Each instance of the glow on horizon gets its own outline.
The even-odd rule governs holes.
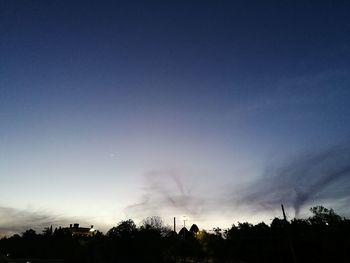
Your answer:
[[[40,228],[52,224],[62,225],[77,222],[95,227],[105,232],[121,220],[132,218],[138,223],[147,216],[161,216],[167,224],[172,225],[172,218],[188,215],[189,224],[196,223],[200,228],[227,227],[238,221],[260,222],[280,215],[280,202],[284,202],[291,218],[296,213],[306,217],[308,207],[320,203],[330,205],[341,214],[350,214],[345,204],[348,200],[345,190],[349,182],[347,173],[339,173],[338,168],[344,168],[349,161],[350,72],[347,28],[349,24],[348,7],[341,3],[329,5],[261,3],[254,5],[233,2],[218,3],[210,2],[143,3],[137,6],[128,2],[89,3],[40,1],[24,3],[9,1],[2,6],[3,39],[0,50],[0,193],[0,233],[21,231],[28,227]],[[317,192],[305,180],[320,186]],[[325,173],[327,178],[328,185],[320,184]]]

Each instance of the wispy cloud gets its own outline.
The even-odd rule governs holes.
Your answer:
[[[305,204],[312,203],[317,203],[336,200],[340,202],[349,201],[350,197],[348,194],[350,191],[350,143],[345,144],[334,146],[328,149],[315,153],[305,154],[281,166],[270,166],[264,173],[262,177],[241,191],[238,203],[241,205],[252,206],[258,209],[273,209],[283,203],[294,208],[296,217]]]
[[[270,164],[263,173],[250,183],[244,185],[237,183],[224,186],[220,189],[216,187],[207,192],[200,194],[183,182],[183,178],[173,171],[152,171],[145,174],[144,194],[138,203],[129,206],[124,210],[128,216],[142,218],[152,215],[177,214],[185,214],[194,218],[207,218],[215,214],[217,218],[226,217],[233,221],[239,218],[245,220],[256,220],[245,216],[258,212],[265,215],[272,214],[283,204],[294,209],[296,217],[304,207],[321,204],[335,204],[344,213],[347,209],[343,207],[344,203],[350,201],[350,146],[350,142],[339,145],[334,146],[318,151],[301,154],[294,158],[290,158],[287,162]]]
[[[26,230],[31,228],[36,230],[40,232],[42,230],[46,227],[53,225],[55,226],[60,225],[66,225],[71,221],[65,217],[55,215],[46,210],[34,211],[16,209],[10,207],[0,206],[0,236],[11,235],[16,233],[20,233]]]
[[[191,188],[185,185],[181,177],[176,172],[168,170],[169,171],[161,171],[155,170],[150,172],[145,173],[144,178],[145,181],[144,192],[140,202],[129,206],[125,210],[126,214],[139,217],[143,217],[153,215],[159,215],[165,210],[171,210],[175,213],[183,213],[187,215],[195,215],[199,213],[202,207],[203,202],[202,198],[193,194]]]

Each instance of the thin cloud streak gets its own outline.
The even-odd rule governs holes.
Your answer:
[[[350,191],[350,145],[348,143],[340,145],[334,146],[321,152],[304,155],[279,167],[271,167],[265,171],[261,178],[245,188],[240,194],[239,201],[240,205],[252,206],[259,210],[271,210],[283,203],[294,208],[295,216],[298,216],[302,208],[309,203],[324,202],[335,200],[349,200],[350,198],[347,193]]]
[[[52,214],[46,210],[42,211],[34,211],[22,210],[4,206],[0,206],[0,236],[7,236],[22,232],[31,228],[37,231],[42,231],[45,227],[54,226],[63,226],[73,222],[70,219]]]
[[[190,188],[186,187],[181,177],[175,171],[161,171],[155,170],[145,174],[144,176],[145,182],[144,193],[141,201],[125,208],[125,213],[129,215],[140,217],[144,217],[152,215],[159,215],[165,210],[171,210],[177,213],[182,213],[193,216],[199,214],[202,208],[204,200],[198,196],[194,196]]]
[[[345,212],[342,206],[344,202],[350,201],[348,194],[350,190],[350,143],[343,144],[330,147],[323,150],[301,155],[282,164],[270,165],[261,176],[252,182],[241,186],[237,182],[227,188],[214,188],[209,192],[200,195],[183,183],[183,178],[173,171],[161,171],[157,170],[149,172],[144,175],[145,180],[144,193],[140,201],[125,208],[125,213],[131,217],[146,217],[151,215],[180,214],[185,214],[195,218],[205,218],[214,215],[224,217],[232,223],[237,218],[250,220],[248,215],[265,214],[265,216],[274,214],[274,211],[278,210],[281,204],[294,209],[294,216],[299,216],[302,209],[313,205],[334,203]]]

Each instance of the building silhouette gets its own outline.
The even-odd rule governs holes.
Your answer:
[[[70,226],[69,228],[65,228],[74,236],[93,236],[96,232],[96,231],[93,227],[93,225],[92,224],[90,228],[86,227],[80,227],[78,223],[73,223],[75,224],[70,224]]]

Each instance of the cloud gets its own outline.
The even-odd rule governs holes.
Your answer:
[[[141,219],[153,215],[187,215],[195,219],[205,220],[209,218],[231,222],[236,219],[247,220],[254,220],[258,219],[246,217],[259,215],[266,216],[275,214],[282,204],[289,208],[293,208],[295,216],[299,216],[303,208],[308,208],[315,205],[329,205],[343,213],[349,212],[344,204],[350,202],[350,145],[349,141],[341,144],[315,151],[301,154],[284,162],[276,162],[269,165],[261,175],[249,183],[241,184],[237,181],[230,185],[217,186],[202,193],[187,183],[188,179],[176,172],[169,170],[155,170],[144,174],[144,193],[139,203],[128,206],[124,211],[128,216]]]
[[[68,219],[60,216],[54,215],[47,211],[34,211],[22,210],[4,206],[0,206],[0,236],[9,236],[14,234],[19,233],[31,228],[37,231],[40,231],[49,226],[67,225],[71,221]]]
[[[238,203],[242,205],[252,206],[259,210],[260,209],[267,210],[275,208],[282,204],[293,207],[297,217],[302,208],[309,203],[320,203],[328,201],[337,201],[341,207],[340,202],[349,201],[350,183],[350,145],[347,141],[345,144],[334,146],[320,152],[305,154],[280,166],[270,166],[264,173],[262,177],[241,191]]]
[[[200,213],[204,200],[198,196],[195,196],[192,192],[192,188],[184,184],[182,178],[176,172],[167,170],[165,171],[154,170],[144,174],[145,185],[144,188],[144,193],[140,202],[126,207],[125,212],[133,216],[142,217],[146,217],[152,215],[158,215],[167,210],[175,214],[180,213],[192,216]]]

